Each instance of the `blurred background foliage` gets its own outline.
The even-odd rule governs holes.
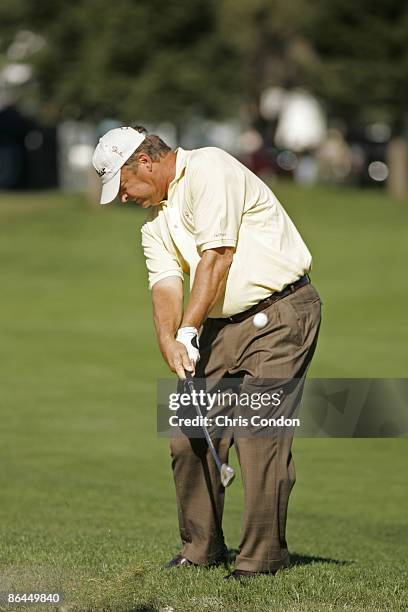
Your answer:
[[[280,103],[287,106],[291,92],[304,91],[320,104],[328,124],[341,132],[333,135],[325,154],[329,159],[334,145],[339,160],[345,150],[344,137],[352,149],[334,181],[342,181],[347,173],[353,184],[387,183],[393,195],[406,197],[408,190],[407,110],[408,106],[408,4],[397,0],[211,0],[180,0],[171,4],[156,0],[78,0],[74,3],[63,0],[2,0],[0,7],[0,103],[6,96],[28,116],[36,118],[42,125],[55,126],[66,120],[86,121],[95,126],[113,120],[119,124],[172,122],[176,140],[183,143],[182,130],[190,122],[234,120],[244,129],[256,129],[268,151],[261,151],[258,158],[271,157],[271,146],[275,145],[277,119],[262,115],[262,95],[274,88],[290,94]],[[292,171],[295,163],[292,152],[316,155],[316,145],[291,150],[289,143],[283,165],[285,171]],[[270,160],[245,161],[254,171],[271,170]],[[202,132],[195,138],[203,146]],[[222,140],[218,144],[229,149]]]
[[[304,86],[323,100],[331,113],[344,119],[387,120],[398,133],[404,128],[408,101],[408,5],[400,0],[329,0],[221,0],[197,0],[166,3],[156,0],[130,2],[126,0],[78,0],[74,4],[63,0],[42,0],[39,4],[28,0],[3,0],[0,6],[1,36],[1,51],[3,58],[19,31],[28,30],[41,37],[45,44],[30,57],[34,70],[30,91],[25,93],[49,121],[72,116],[95,119],[117,115],[126,121],[144,113],[147,106],[152,120],[182,119],[197,112],[211,118],[221,118],[238,111],[242,104],[249,104],[255,114],[261,92],[266,86],[277,85],[288,87]]]
[[[197,0],[163,5],[159,0],[133,2],[118,0],[114,3],[104,0],[81,0],[73,4],[65,1],[46,0],[38,5],[27,0],[7,1],[1,4],[0,16],[3,26],[2,51],[10,45],[17,27],[31,30],[43,37],[46,45],[32,57],[37,85],[35,103],[40,106],[45,120],[53,121],[66,117],[84,118],[96,120],[119,115],[125,122],[146,114],[146,106],[150,120],[156,121],[171,117],[181,121],[196,111],[209,116],[221,117],[231,112],[231,104],[238,105],[241,86],[238,55],[234,46],[221,34],[217,17],[217,1]]]
[[[317,95],[324,98],[331,113],[346,120],[350,119],[368,122],[381,120],[390,123],[394,133],[401,133],[405,125],[408,102],[407,76],[408,72],[408,5],[400,0],[360,0],[356,3],[352,0],[317,0],[314,4],[314,19],[308,23],[308,32],[319,61],[313,68],[310,84]]]

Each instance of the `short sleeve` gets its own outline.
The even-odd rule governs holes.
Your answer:
[[[175,249],[172,249],[170,244],[166,244],[162,237],[155,232],[153,228],[149,227],[149,223],[145,223],[141,228],[142,238],[142,244],[148,272],[149,285],[149,289],[152,289],[153,285],[163,279],[172,276],[176,276],[184,280],[182,268],[178,260]]]
[[[208,249],[225,246],[236,247],[244,206],[245,196],[242,178],[234,164],[229,162],[229,158],[234,159],[227,154],[218,153],[216,149],[197,150],[198,155],[193,158],[190,164],[189,188],[194,225],[196,246],[199,254]]]

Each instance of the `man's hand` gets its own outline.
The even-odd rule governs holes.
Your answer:
[[[186,347],[188,355],[194,367],[200,358],[199,347],[198,330],[193,327],[180,327],[177,333],[176,340],[182,343]]]
[[[186,377],[185,372],[186,370],[194,374],[195,369],[194,365],[189,357],[186,346],[182,343],[174,339],[169,339],[166,343],[162,345],[162,353],[165,360],[171,370],[177,374],[178,378],[184,380]]]

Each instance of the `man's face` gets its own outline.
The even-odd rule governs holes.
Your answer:
[[[119,198],[122,204],[131,201],[143,208],[147,208],[151,206],[158,205],[164,199],[165,195],[160,187],[160,173],[148,156],[144,156],[139,159],[137,166],[123,166],[121,169],[121,177],[119,194]]]

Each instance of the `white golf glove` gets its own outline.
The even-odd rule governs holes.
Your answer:
[[[193,327],[180,327],[177,333],[176,341],[180,342],[186,347],[188,355],[194,366],[196,365],[200,358],[199,347],[198,330]]]

